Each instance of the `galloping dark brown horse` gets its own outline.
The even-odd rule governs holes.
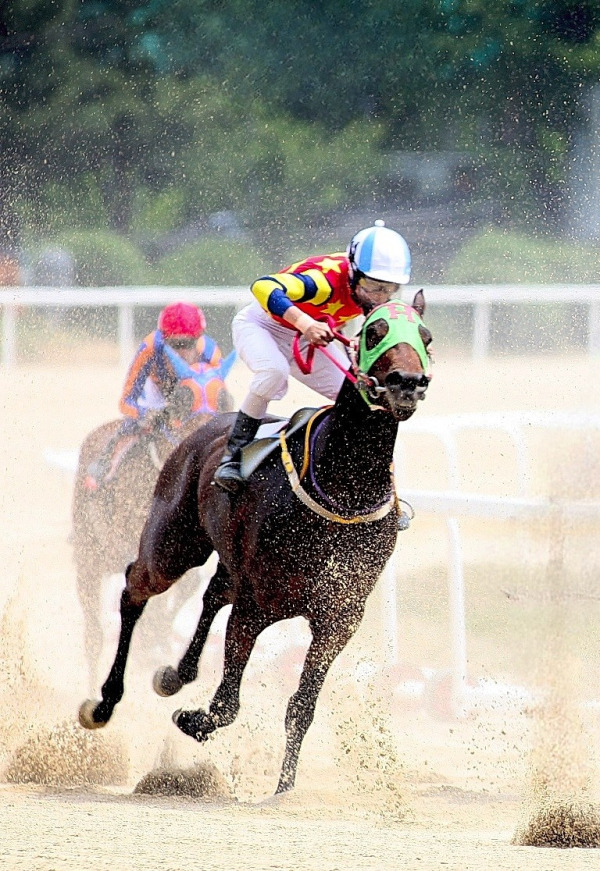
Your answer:
[[[313,633],[298,686],[289,702],[285,719],[286,747],[277,792],[293,789],[301,744],[314,715],[317,698],[330,666],[360,625],[366,601],[395,547],[399,511],[391,471],[398,423],[413,414],[426,389],[430,334],[421,321],[426,303],[420,290],[410,306],[394,301],[372,311],[361,332],[356,385],[347,379],[334,405],[322,411],[306,432],[280,438],[281,447],[260,465],[237,495],[231,496],[210,484],[233,421],[233,415],[218,416],[184,441],[168,460],[160,475],[141,539],[138,559],[128,567],[121,603],[121,632],[114,664],[102,689],[102,701],[85,701],[78,712],[82,726],[94,729],[107,723],[124,692],[123,677],[133,629],[150,597],[165,591],[192,566],[202,565],[216,549],[220,562],[204,596],[203,611],[194,637],[176,669],[168,667],[155,674],[155,690],[169,696],[197,677],[199,658],[215,615],[227,604],[234,604],[227,624],[223,678],[207,710],[176,711],[172,719],[183,732],[202,742],[217,728],[231,724],[238,713],[241,678],[258,635],[274,622],[303,615]],[[304,457],[305,441],[310,443],[310,457]]]

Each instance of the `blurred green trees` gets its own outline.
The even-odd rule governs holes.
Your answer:
[[[176,0],[12,0],[0,10],[0,243],[11,245],[70,229],[109,229],[151,245],[157,235],[207,220],[212,213],[231,210],[269,253],[280,251],[282,237],[291,238],[329,211],[355,207],[382,194],[384,153],[393,150],[468,150],[487,171],[479,194],[502,202],[506,215],[534,226],[560,210],[569,152],[579,123],[580,97],[600,74],[600,5],[594,0],[440,0],[319,0]]]
[[[453,284],[471,283],[476,284],[567,284],[596,282],[600,273],[600,253],[595,247],[569,242],[559,242],[555,239],[543,238],[535,239],[516,232],[490,227],[481,230],[467,242],[446,269],[446,280]]]

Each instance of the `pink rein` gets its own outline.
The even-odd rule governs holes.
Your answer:
[[[320,350],[352,383],[357,384],[357,379],[349,370],[344,368],[338,360],[324,347],[309,344],[307,348],[306,357],[303,358],[300,346],[301,333],[296,333],[293,345],[293,353],[295,361],[298,367],[303,374],[309,374],[312,372],[315,349]],[[351,346],[351,340],[337,330],[333,319],[328,315],[320,319],[326,322],[332,331],[335,340],[339,341],[346,346]]]

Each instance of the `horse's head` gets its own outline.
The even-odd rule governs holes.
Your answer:
[[[431,333],[424,325],[422,319],[425,309],[424,291],[419,290],[410,305],[397,300],[392,300],[372,310],[364,323],[359,340],[358,369],[358,383],[364,398],[373,408],[380,408],[393,414],[396,420],[406,420],[415,412],[418,401],[424,399],[430,379],[430,359],[428,347],[432,339]]]

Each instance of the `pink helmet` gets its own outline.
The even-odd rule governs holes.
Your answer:
[[[202,310],[191,304],[180,302],[167,305],[159,315],[158,326],[165,337],[176,336],[188,336],[197,339],[206,329],[206,320]]]

